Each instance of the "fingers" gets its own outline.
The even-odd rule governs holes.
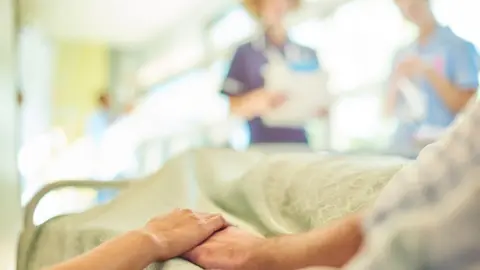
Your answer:
[[[184,216],[184,218],[193,219],[199,222],[199,223],[210,224],[213,226],[217,225],[219,226],[223,226],[220,228],[222,228],[228,225],[228,222],[223,218],[221,214],[216,214],[200,212],[196,212],[192,210],[188,209],[174,209],[172,213],[172,214],[176,214],[182,216]]]
[[[220,215],[211,215],[213,216],[209,216],[205,221],[204,227],[209,235],[211,235],[216,232],[227,227],[228,226],[228,222]]]
[[[196,223],[202,225],[206,232],[210,235],[214,233],[219,230],[223,229],[229,225],[227,221],[219,214],[215,214],[196,212],[186,209],[175,209],[173,213],[181,214],[185,215],[185,218],[190,219]]]
[[[204,223],[205,223],[212,219],[217,217],[221,217],[221,214],[217,214],[205,213],[194,212],[193,214],[198,220],[203,222]]]

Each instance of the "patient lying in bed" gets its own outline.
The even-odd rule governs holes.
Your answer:
[[[446,137],[423,151],[416,163],[401,170],[381,193],[373,208],[364,214],[349,215],[323,228],[316,228],[303,233],[273,237],[268,239],[251,234],[241,229],[231,226],[219,215],[205,215],[184,210],[154,219],[145,226],[125,234],[74,260],[52,269],[57,270],[96,269],[140,270],[155,260],[165,260],[179,255],[205,269],[240,270],[292,270],[317,266],[335,267],[347,270],[392,270],[453,269],[458,270],[479,269],[480,261],[478,254],[480,243],[478,233],[480,201],[478,175],[480,146],[477,142],[480,134],[480,103],[476,103],[470,110],[465,120],[461,120]],[[281,210],[276,213],[281,217],[292,215]],[[443,153],[456,153],[454,160]],[[285,200],[295,200],[294,196]],[[109,264],[105,267],[107,259]]]
[[[379,192],[392,176],[405,164],[404,160],[385,157],[352,157],[305,154],[296,154],[268,156],[258,153],[237,153],[232,151],[214,150],[206,150],[187,153],[170,162],[157,173],[133,186],[108,205],[100,206],[83,213],[56,218],[40,226],[35,233],[32,243],[26,248],[28,264],[23,270],[37,270],[71,258],[84,253],[115,236],[142,227],[144,222],[155,215],[166,215],[174,208],[193,209],[198,212],[219,213],[230,222],[249,234],[258,235],[270,238],[290,234],[300,234],[330,225],[334,221],[363,209],[371,204]],[[196,266],[181,260],[171,260],[163,264],[159,263],[151,265],[149,269],[180,270],[200,269]],[[330,256],[334,265],[340,265],[343,259]],[[185,257],[201,265],[195,258]]]

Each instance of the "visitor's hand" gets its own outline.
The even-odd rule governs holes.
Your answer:
[[[236,102],[232,102],[232,113],[245,117],[249,119],[261,116],[282,105],[286,101],[286,97],[280,93],[259,88],[260,89],[253,90],[247,93],[240,97],[236,98]]]
[[[219,215],[195,213],[189,210],[176,210],[168,215],[154,218],[144,227],[143,231],[150,235],[158,250],[156,260],[163,261],[179,256],[195,247],[204,241],[213,234],[227,226],[227,222]]]
[[[235,227],[230,227],[226,229],[218,232],[205,242],[187,253],[183,257],[205,269],[240,270],[261,270],[268,269],[267,257],[262,256],[263,245],[267,240],[263,238],[252,235]]]

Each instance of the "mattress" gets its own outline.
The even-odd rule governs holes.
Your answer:
[[[402,159],[385,157],[325,155],[313,154],[287,154],[267,155],[257,152],[249,152],[241,153],[228,150],[199,150],[185,153],[170,161],[158,172],[144,179],[138,181],[109,204],[99,206],[81,213],[57,217],[35,228],[29,241],[21,245],[20,250],[25,261],[20,270],[37,270],[79,255],[124,232],[141,226],[153,216],[170,212],[174,208],[190,208],[198,211],[221,213],[232,223],[248,231],[266,236],[271,236],[301,232],[324,226],[333,220],[368,207],[388,181],[407,161]],[[180,259],[176,259],[163,263],[152,264],[148,269],[181,270],[199,269],[198,267]]]

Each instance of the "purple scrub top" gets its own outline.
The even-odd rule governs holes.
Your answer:
[[[268,62],[266,55],[267,49],[272,48],[276,49],[284,56],[286,61],[292,69],[309,71],[313,69],[316,70],[320,68],[315,51],[309,48],[296,44],[289,40],[282,46],[276,46],[264,36],[261,37],[240,46],[235,53],[222,90],[222,93],[228,96],[239,96],[258,88],[264,87],[263,69]],[[256,118],[249,121],[249,125],[252,144],[269,143],[307,143],[307,138],[304,128],[282,128],[266,126],[260,118]]]

